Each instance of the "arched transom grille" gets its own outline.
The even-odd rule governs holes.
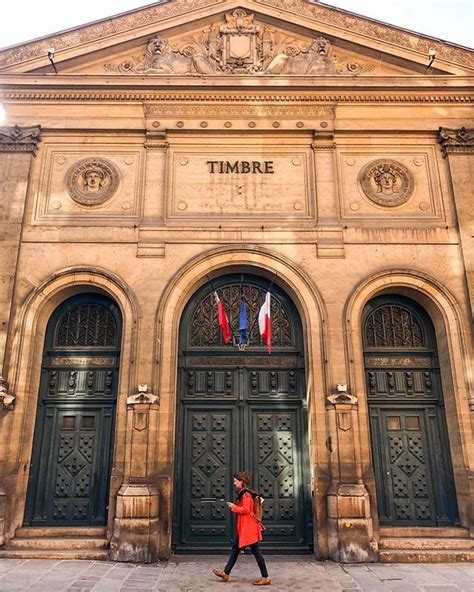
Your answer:
[[[200,347],[224,346],[219,326],[214,294],[211,290],[198,304],[192,317],[190,345]],[[243,298],[247,306],[248,332],[248,346],[262,346],[258,326],[258,313],[265,299],[266,291],[262,288],[253,285],[243,284],[242,289]],[[288,313],[276,295],[272,294],[271,305],[272,327],[272,347],[293,347],[294,341]],[[241,296],[241,284],[231,284],[218,289],[218,293],[229,319],[233,337],[237,337],[239,333],[239,319]]]
[[[67,311],[63,316],[58,324],[55,346],[60,347],[96,347],[115,346],[117,329],[117,323],[112,313],[105,307],[95,304],[86,304],[77,306]]]
[[[407,348],[426,347],[425,338],[420,320],[417,317],[411,310],[398,304],[388,304],[379,307],[368,316],[365,327],[365,346],[370,347],[381,348],[385,347],[402,348]]]

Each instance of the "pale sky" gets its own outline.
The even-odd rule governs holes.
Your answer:
[[[10,46],[124,12],[154,3],[144,0],[80,0],[74,3],[63,0],[48,0],[44,2],[36,0],[6,0],[1,10],[0,29],[0,48]],[[329,0],[326,4],[334,6],[437,38],[474,48],[474,0]]]

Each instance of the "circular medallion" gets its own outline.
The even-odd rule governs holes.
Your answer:
[[[359,183],[364,193],[370,200],[379,205],[383,206],[392,207],[401,205],[408,201],[412,194],[414,189],[414,180],[412,175],[408,169],[403,165],[396,161],[388,159],[380,159],[369,163],[362,169],[359,175]]]
[[[92,206],[101,204],[111,197],[117,189],[120,180],[118,169],[109,161],[102,158],[88,158],[80,161],[73,165],[69,170],[66,176],[66,182],[69,193],[73,200],[82,205]]]

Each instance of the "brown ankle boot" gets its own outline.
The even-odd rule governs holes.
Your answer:
[[[254,582],[253,581],[253,585],[260,586],[266,585],[270,585],[271,583],[271,579],[268,577],[262,577],[260,578]]]
[[[213,569],[213,574],[220,578],[223,582],[227,582],[229,579],[229,575],[222,571],[217,569]]]

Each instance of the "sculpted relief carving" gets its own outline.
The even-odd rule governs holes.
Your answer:
[[[173,44],[167,39],[157,36],[150,39],[144,57],[132,57],[118,64],[108,64],[104,65],[106,72],[148,74],[169,74],[182,75],[195,74],[208,75],[231,74],[237,75],[266,74],[276,75],[281,74],[306,75],[329,74],[358,74],[370,71],[374,67],[366,65],[362,66],[356,63],[340,63],[329,40],[323,37],[318,37],[312,40],[305,40],[269,27],[256,22],[254,15],[242,9],[237,9],[225,15],[225,22],[213,24],[206,29],[182,38]]]
[[[66,183],[69,193],[73,200],[82,205],[92,206],[101,204],[111,197],[115,192],[118,186],[119,180],[119,173],[116,167],[109,161],[102,158],[88,158],[75,163],[69,170],[66,176]]]
[[[412,174],[406,167],[397,161],[385,159],[369,162],[362,170],[359,176],[359,182],[363,192],[370,200],[379,205],[392,207],[401,205],[407,202],[413,193],[414,187],[414,179]]]

